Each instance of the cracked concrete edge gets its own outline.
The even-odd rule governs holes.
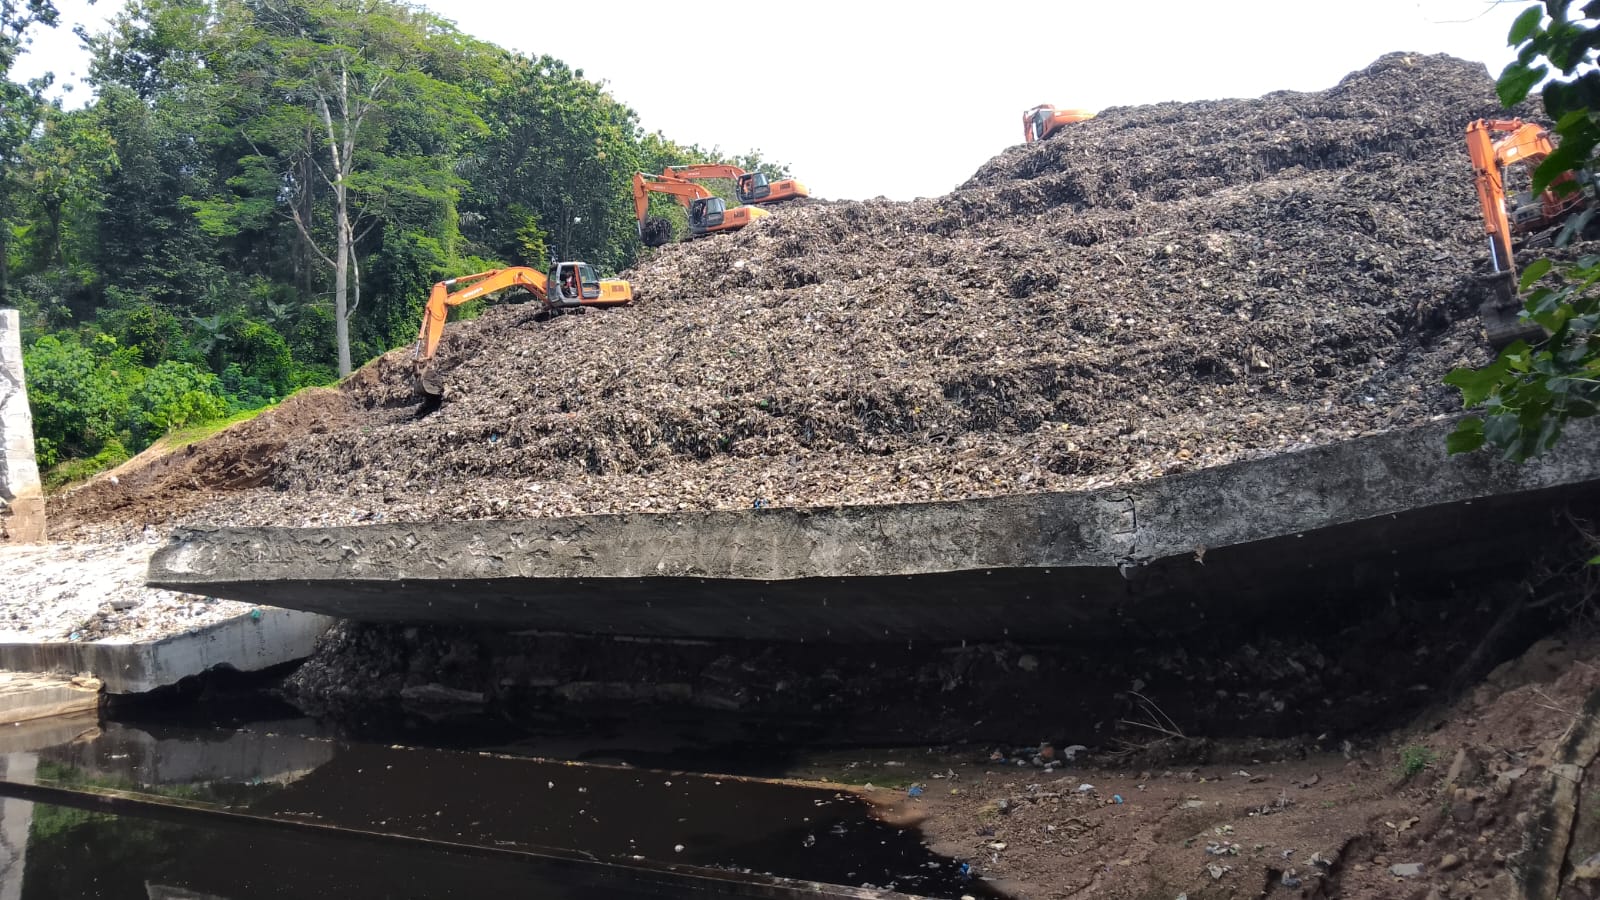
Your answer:
[[[1555,453],[1526,464],[1505,463],[1487,452],[1448,457],[1443,444],[1454,423],[1440,423],[1100,490],[897,505],[584,516],[567,518],[388,524],[315,528],[189,528],[177,530],[150,560],[148,584],[203,592],[206,584],[244,581],[403,580],[688,577],[764,580],[942,573],[991,569],[1124,566],[1322,529],[1422,508],[1600,481],[1600,427],[1573,427]]]

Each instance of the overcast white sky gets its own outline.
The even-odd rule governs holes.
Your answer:
[[[836,0],[734,6],[598,0],[558,3],[517,0],[436,0],[428,5],[473,35],[530,54],[549,53],[606,82],[614,95],[637,111],[644,126],[680,141],[737,152],[753,147],[784,163],[820,197],[859,199],[882,195],[895,199],[940,195],[958,185],[990,157],[1021,140],[1021,112],[1039,103],[1092,109],[1163,101],[1255,96],[1275,90],[1321,90],[1388,51],[1445,52],[1486,63],[1495,74],[1511,59],[1504,34],[1526,3],[1485,0],[1350,0],[1328,5],[1282,0],[1146,0],[1140,3],[1090,3],[1083,0],[993,0],[945,5]],[[64,19],[57,31],[41,33],[16,74],[53,70],[62,82],[75,81],[87,68],[70,26],[83,21],[95,29],[121,4],[116,0],[57,0]]]

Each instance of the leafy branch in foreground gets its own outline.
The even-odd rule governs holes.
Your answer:
[[[1542,328],[1547,336],[1533,342],[1517,341],[1503,348],[1493,362],[1481,368],[1452,370],[1444,382],[1461,389],[1464,405],[1480,413],[1463,419],[1447,443],[1451,454],[1492,446],[1510,460],[1522,461],[1547,451],[1557,443],[1567,422],[1595,416],[1600,397],[1600,342],[1595,333],[1600,320],[1600,256],[1585,256],[1574,262],[1557,262],[1545,256],[1525,268],[1517,286],[1524,299],[1522,318]],[[1570,0],[1547,0],[1530,6],[1512,23],[1507,43],[1519,49],[1518,58],[1504,69],[1496,85],[1500,101],[1508,108],[1523,102],[1539,83],[1546,113],[1555,119],[1560,144],[1533,172],[1531,190],[1535,195],[1547,189],[1563,195],[1593,184],[1589,169],[1600,140],[1600,71],[1595,70],[1596,48],[1600,46],[1600,0],[1591,0],[1574,17]],[[1555,242],[1562,245],[1582,231],[1595,211],[1592,207],[1566,221]],[[1578,177],[1562,179],[1569,171]]]

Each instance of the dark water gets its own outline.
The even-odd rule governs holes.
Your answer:
[[[23,735],[7,735],[4,781],[84,791],[130,791],[135,802],[104,813],[8,799],[0,816],[0,850],[8,854],[0,894],[30,898],[484,897],[781,896],[790,888],[771,877],[853,886],[869,885],[935,897],[992,896],[983,884],[963,877],[958,862],[930,854],[916,831],[880,823],[860,798],[831,790],[634,767],[553,762],[485,752],[389,746],[326,738],[308,721],[255,722],[244,728],[197,728],[156,721],[133,725],[87,720],[76,733],[40,734],[31,747]],[[193,806],[193,811],[139,805],[174,801]]]

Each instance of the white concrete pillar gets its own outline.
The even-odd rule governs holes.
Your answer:
[[[19,314],[16,310],[0,309],[0,539],[16,542],[42,542],[46,540],[45,506],[34,449],[34,436],[24,377]]]

